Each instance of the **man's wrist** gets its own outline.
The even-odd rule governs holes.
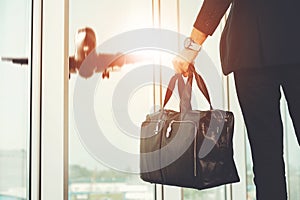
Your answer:
[[[191,33],[191,36],[190,36],[194,42],[200,45],[202,45],[208,36],[208,35],[200,31],[195,28],[194,27]]]

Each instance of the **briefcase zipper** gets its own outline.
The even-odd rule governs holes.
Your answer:
[[[194,161],[193,165],[194,169],[194,176],[197,176],[197,125],[194,121],[188,120],[183,121],[177,120],[173,120],[169,123],[166,133],[166,137],[169,138],[171,134],[172,128],[172,124],[175,123],[192,123],[194,126],[194,137],[193,154],[194,154],[193,157]]]
[[[146,122],[150,123],[154,123],[155,125],[155,127],[153,131],[155,136],[157,134],[162,130],[165,120],[150,120]]]
[[[154,132],[154,134],[158,134],[161,130],[161,125],[160,125],[162,121],[164,124],[164,120],[155,120],[156,124]],[[152,121],[154,121],[153,119]]]

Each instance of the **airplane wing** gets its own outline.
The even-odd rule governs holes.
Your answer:
[[[102,73],[104,79],[105,78],[109,78],[109,72],[114,71],[118,69],[127,64],[131,64],[145,61],[147,59],[146,57],[129,54],[128,55],[119,53],[117,54],[106,54],[93,52],[82,62],[79,70],[79,74],[83,77],[88,78],[94,73]]]
[[[15,64],[28,65],[28,58],[23,58],[9,57],[1,57],[1,60],[4,61],[11,62]]]
[[[114,71],[117,69],[122,67],[123,65],[136,63],[146,61],[144,60],[150,59],[145,56],[128,54],[128,55],[119,53],[121,54],[98,54],[95,56],[88,57],[86,62],[82,63],[84,67],[80,70],[80,74],[84,77],[90,77],[93,73],[94,72],[98,73],[101,72],[103,73],[103,78],[109,78],[109,72]],[[12,62],[13,64],[28,65],[28,58],[24,57],[19,57],[21,58],[15,57],[1,57],[1,61]],[[69,69],[70,67],[70,73],[74,73],[76,70],[72,68],[75,63],[71,62],[68,64],[70,64]]]

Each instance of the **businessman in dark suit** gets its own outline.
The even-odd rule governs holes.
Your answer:
[[[300,145],[300,51],[300,28],[299,24],[300,14],[300,1],[292,0],[287,1],[271,0],[204,0],[203,4],[194,24],[194,27],[182,53],[173,60],[175,71],[186,75],[189,63],[193,62],[201,48],[201,46],[208,36],[213,34],[225,12],[230,8],[229,14],[220,40],[220,53],[222,68],[225,75],[233,72],[239,101],[247,129],[251,149],[257,200],[287,200],[285,169],[283,154],[283,127],[280,114],[280,86],[287,100],[290,115],[292,119],[298,142]]]

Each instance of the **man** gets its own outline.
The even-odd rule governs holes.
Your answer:
[[[295,0],[284,1],[274,0],[204,0],[203,4],[194,24],[190,38],[186,40],[185,49],[173,61],[175,71],[186,76],[189,63],[193,63],[207,37],[213,34],[221,19],[230,6],[230,12],[220,40],[220,53],[222,68],[225,75],[233,72],[239,101],[247,129],[251,149],[257,200],[287,200],[287,194],[285,172],[285,166],[283,158],[283,128],[280,113],[280,86],[286,98],[298,141],[300,145],[300,81],[298,77],[300,73],[300,57],[299,53],[300,41],[300,29],[298,20],[300,16],[300,2]]]

